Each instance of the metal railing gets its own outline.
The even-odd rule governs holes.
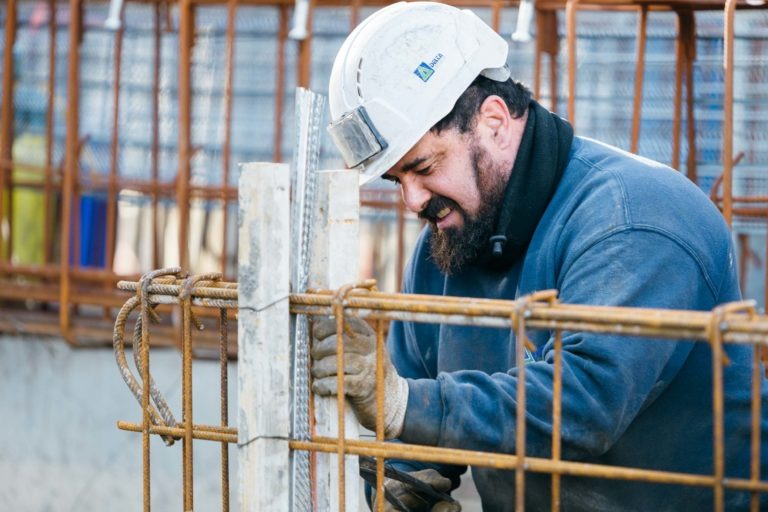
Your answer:
[[[760,493],[768,493],[768,481],[761,479],[761,385],[764,369],[761,357],[768,349],[768,317],[756,314],[753,301],[724,304],[709,312],[560,304],[555,291],[542,291],[514,300],[498,300],[381,293],[375,290],[372,280],[334,290],[312,290],[290,296],[290,310],[293,315],[323,316],[334,315],[340,321],[345,315],[362,317],[376,326],[376,399],[378,404],[375,441],[345,439],[343,415],[339,420],[337,437],[312,437],[308,440],[290,439],[290,450],[337,453],[341,469],[346,455],[366,455],[377,459],[377,491],[382,492],[384,459],[393,458],[515,470],[516,511],[524,510],[526,472],[551,474],[551,511],[560,510],[561,479],[563,475],[672,484],[712,488],[714,495],[713,510],[723,512],[725,490],[751,492],[750,511],[760,510]],[[611,333],[634,337],[655,338],[661,343],[683,339],[708,344],[712,349],[713,469],[711,474],[684,473],[562,460],[561,442],[563,382],[563,330],[597,333]],[[118,422],[118,428],[143,434],[144,510],[149,510],[150,435],[162,435],[168,445],[177,439],[183,441],[185,511],[192,509],[192,440],[208,440],[222,443],[223,510],[228,510],[227,443],[237,443],[237,430],[227,425],[226,367],[227,310],[238,307],[238,284],[222,282],[217,275],[183,276],[177,268],[149,273],[138,282],[120,282],[119,288],[137,293],[122,308],[115,325],[114,346],[120,371],[144,411],[141,423]],[[389,320],[510,328],[522,343],[517,343],[516,358],[518,371],[515,455],[385,442],[383,411],[383,364],[385,325]],[[733,478],[725,474],[725,451],[723,370],[728,360],[724,347],[729,344],[752,345],[754,354],[751,367],[751,425],[749,478]],[[525,350],[530,330],[548,330],[554,339],[552,432],[551,457],[545,458],[526,455]],[[196,308],[219,309],[221,340],[221,425],[215,426],[192,423],[191,344]],[[181,423],[175,420],[158,390],[153,387],[150,371],[150,332],[156,306],[171,304],[183,309],[183,410]],[[126,319],[137,307],[140,313],[133,332],[134,353],[140,377],[134,378],[124,355]],[[339,477],[340,507],[344,506],[345,478]],[[343,397],[338,397],[338,410],[344,415]],[[339,353],[343,355],[343,342],[338,336]],[[276,492],[265,485],[261,492]],[[343,381],[339,377],[338,388],[343,390]]]

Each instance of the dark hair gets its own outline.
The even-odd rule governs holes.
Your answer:
[[[486,98],[492,95],[497,95],[504,100],[513,118],[519,118],[526,112],[531,100],[531,92],[521,83],[516,81],[511,78],[504,82],[495,81],[480,74],[462,94],[458,99],[451,112],[435,124],[430,131],[438,134],[446,129],[455,128],[461,133],[466,133],[473,128],[475,115]]]

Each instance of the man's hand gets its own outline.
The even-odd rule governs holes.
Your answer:
[[[430,508],[423,498],[411,492],[410,488],[407,484],[393,479],[385,478],[384,486],[386,492],[398,499],[411,512],[461,512],[461,505],[456,501],[452,503],[447,501],[441,501],[435,504]],[[409,475],[422,481],[431,486],[437,491],[446,493],[451,490],[451,481],[432,468],[409,473]],[[388,501],[384,501],[384,512],[391,512],[400,510]],[[378,511],[377,506],[379,495],[374,496],[372,511]]]
[[[344,354],[344,392],[362,426],[375,431],[376,421],[376,401],[375,386],[376,364],[375,358],[376,342],[376,335],[367,323],[357,317],[345,317],[343,338]],[[337,394],[337,343],[335,318],[326,318],[316,323],[313,328],[313,344],[311,352],[312,361],[313,390],[317,395],[325,396]],[[383,363],[384,369],[384,434],[387,439],[395,438],[401,433],[408,399],[408,385],[405,379],[398,375],[385,350]]]

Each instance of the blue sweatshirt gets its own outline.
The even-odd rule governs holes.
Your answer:
[[[470,265],[448,278],[429,259],[429,228],[422,232],[404,278],[404,293],[511,299],[539,290],[557,289],[563,303],[702,310],[740,299],[731,236],[719,212],[698,188],[675,170],[588,139],[575,137],[561,182],[537,227],[524,257],[502,273]],[[707,343],[633,338],[584,332],[563,333],[562,457],[566,460],[709,475],[713,473],[713,443],[711,349]],[[408,380],[410,395],[401,438],[402,442],[514,454],[516,430],[516,392],[515,343],[507,329],[393,322],[388,343],[394,366]],[[708,488],[589,478],[562,477],[561,495],[563,511],[696,511],[713,509],[713,492]],[[751,346],[726,345],[731,364],[725,367],[726,473],[728,477],[749,478]],[[527,456],[551,457],[553,353],[552,332],[530,331],[529,336],[537,348],[533,360],[526,365],[526,416]],[[486,511],[514,510],[514,472],[475,467],[472,474]],[[550,510],[551,475],[527,472],[526,477],[526,510]],[[768,476],[768,413],[762,413],[762,478]],[[749,493],[726,491],[727,510],[746,510]],[[455,482],[465,467],[443,466],[439,470]],[[768,411],[768,385],[763,379],[763,411]],[[403,462],[406,469],[418,466]]]

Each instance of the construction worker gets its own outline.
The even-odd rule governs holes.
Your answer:
[[[509,76],[507,43],[472,12],[428,1],[390,5],[367,18],[346,40],[335,59],[330,81],[331,135],[349,167],[359,168],[361,185],[379,177],[398,183],[406,206],[427,221],[404,275],[403,292],[510,300],[539,290],[557,289],[563,303],[703,310],[740,299],[731,236],[722,216],[697,186],[673,169],[587,138],[575,136],[569,123],[534,102],[528,90]],[[709,475],[714,473],[711,347],[704,343],[626,338],[610,334],[567,332],[563,337],[562,459],[573,461]],[[394,321],[391,325],[385,369],[385,437],[408,443],[514,454],[516,433],[516,388],[515,341],[508,330]],[[561,480],[562,511],[697,511],[713,509],[713,488],[565,476]],[[726,477],[749,478],[750,397],[752,348],[728,344],[724,376]],[[526,364],[526,455],[551,457],[554,340],[549,332],[530,332],[535,347]],[[366,323],[349,318],[345,335],[345,393],[362,426],[375,427],[375,335]],[[336,387],[335,319],[315,324],[312,354],[315,393],[332,396]],[[471,471],[485,511],[514,509],[514,472],[475,467]],[[456,488],[465,467],[399,461],[392,464],[441,491]],[[527,510],[550,510],[551,475],[527,472],[525,477]],[[387,488],[412,510],[423,510],[403,483],[387,481]],[[746,510],[751,494],[725,489],[726,510]],[[768,467],[768,420],[762,414],[762,479]],[[445,501],[432,510],[458,510],[458,505]],[[763,411],[768,407],[768,383],[763,382]]]

